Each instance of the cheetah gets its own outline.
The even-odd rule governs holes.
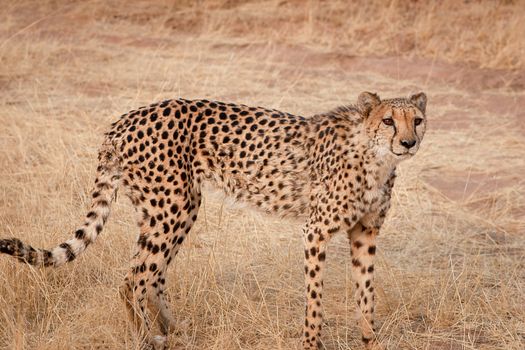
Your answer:
[[[119,290],[132,322],[149,347],[159,350],[167,346],[167,335],[176,328],[165,295],[167,269],[196,220],[201,201],[203,184],[210,183],[235,199],[269,214],[285,217],[305,218],[303,234],[306,303],[302,345],[304,349],[318,349],[321,345],[323,278],[327,257],[327,247],[332,236],[341,231],[347,233],[351,250],[351,273],[354,281],[359,327],[366,348],[381,348],[374,331],[374,258],[376,251],[376,238],[388,212],[397,164],[417,153],[426,129],[426,96],[423,92],[404,98],[381,99],[376,93],[364,92],[358,96],[357,103],[340,107],[328,112],[307,118],[271,109],[205,100],[173,99],[139,108],[121,116],[110,128],[99,151],[97,172],[90,208],[83,223],[70,239],[50,250],[36,249],[16,238],[0,239],[0,251],[31,265],[57,267],[73,260],[98,238],[107,220],[119,185],[123,186],[138,214],[139,235],[131,266]],[[151,335],[154,320],[161,334]]]

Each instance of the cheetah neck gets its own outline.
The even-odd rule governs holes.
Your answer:
[[[365,179],[369,187],[374,188],[382,188],[394,173],[400,161],[399,157],[394,156],[391,152],[382,148],[370,146],[364,150],[363,156],[364,162],[363,162],[366,175]]]

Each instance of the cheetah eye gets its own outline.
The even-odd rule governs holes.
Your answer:
[[[421,124],[423,120],[422,118],[417,118],[414,120],[414,124],[417,126]]]
[[[385,125],[390,126],[394,125],[394,122],[392,118],[385,118],[382,120]]]

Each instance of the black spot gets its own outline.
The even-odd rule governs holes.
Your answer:
[[[317,252],[317,249],[314,247],[313,246],[310,250],[310,255],[312,256],[316,256]]]
[[[85,237],[85,233],[84,229],[78,229],[75,233],[75,237],[80,240],[83,240]]]
[[[153,253],[151,254],[156,254],[158,253],[160,249],[158,245],[154,245],[152,248],[151,252]]]
[[[60,243],[59,247],[65,249],[66,261],[68,261],[68,262],[73,260],[77,257],[76,256],[71,247],[68,243],[65,242],[61,244]]]
[[[145,235],[141,234],[138,239],[137,244],[141,246],[142,248],[146,248],[145,247],[147,243],[147,241]]]

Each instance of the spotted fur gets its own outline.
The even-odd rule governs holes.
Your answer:
[[[417,152],[426,127],[426,96],[422,93],[406,98],[382,100],[375,94],[364,92],[359,97],[357,103],[307,118],[270,109],[202,100],[170,100],[137,109],[124,115],[112,125],[101,148],[91,207],[83,223],[70,239],[51,250],[35,249],[15,238],[0,240],[0,252],[12,255],[26,263],[39,266],[58,266],[73,260],[95,241],[107,220],[118,187],[123,186],[137,211],[140,232],[131,268],[120,290],[132,321],[154,348],[164,348],[167,334],[174,325],[165,297],[166,271],[197,218],[203,184],[209,182],[235,199],[273,215],[305,218],[304,239],[306,304],[303,337],[303,349],[317,349],[321,344],[323,277],[327,256],[327,247],[331,237],[341,231],[347,232],[351,245],[351,263],[358,307],[358,320],[364,342],[368,347],[377,346],[374,330],[374,258],[376,250],[375,239],[387,213],[397,164]],[[162,335],[149,336],[152,318],[158,322]]]

